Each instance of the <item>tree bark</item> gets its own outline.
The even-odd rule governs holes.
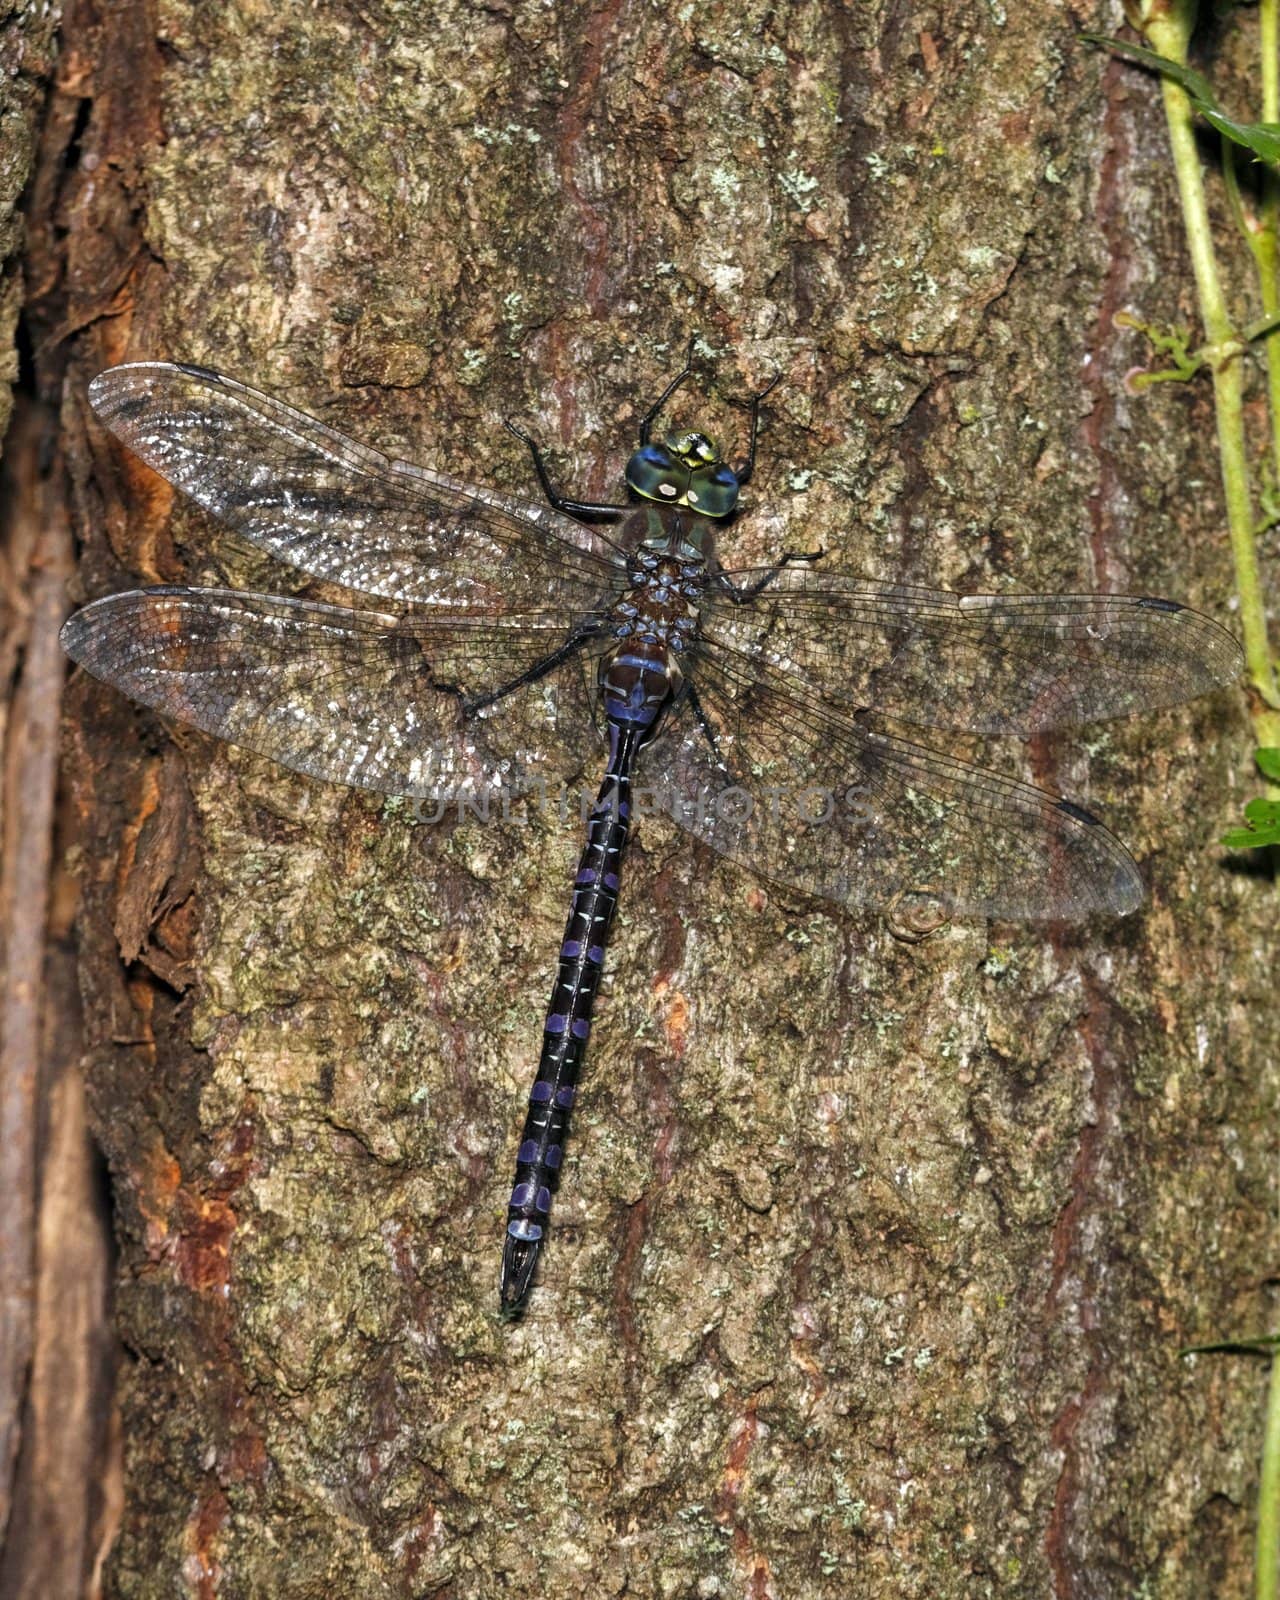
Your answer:
[[[0,496],[0,1196],[0,1600],[37,1600],[99,1593],[95,1573],[112,1537],[120,1476],[111,1405],[116,1345],[109,1314],[111,1253],[100,1168],[86,1123],[75,953],[71,933],[76,887],[62,860],[69,842],[57,784],[65,661],[58,641],[74,559],[56,412],[40,399],[35,368],[52,375],[59,360],[48,348],[37,353],[19,323],[25,301],[40,294],[41,235],[49,231],[50,149],[59,142],[47,95],[56,60],[57,5],[0,4],[0,435],[5,441]],[[46,219],[29,234],[23,209]]]
[[[1269,885],[1227,865],[1214,841],[1247,791],[1247,728],[1237,695],[989,757],[1101,810],[1142,861],[1151,898],[1134,918],[1082,927],[954,927],[918,945],[756,881],[646,818],[628,860],[615,945],[540,1287],[518,1326],[495,1315],[503,1209],[578,839],[555,824],[416,826],[403,805],[316,784],[172,728],[83,679],[73,691],[69,771],[83,834],[82,978],[95,1126],[111,1161],[120,1238],[127,1498],[107,1591],[120,1596],[587,1596],[1228,1597],[1246,1594],[1265,1371],[1246,1361],[1182,1358],[1184,1344],[1271,1327],[1277,1024],[1261,962],[1276,916]],[[128,4],[68,16],[88,113],[56,203],[64,275],[40,314],[72,339],[63,413],[88,596],[134,581],[207,580],[291,593],[303,580],[242,549],[110,444],[86,411],[84,383],[109,362],[163,356],[218,366],[378,445],[477,482],[530,489],[528,462],[498,419],[527,417],[576,491],[607,498],[640,414],[696,328],[717,351],[679,414],[735,439],[741,395],[782,369],[732,565],[822,546],[832,569],[968,589],[1127,589],[1175,596],[1227,619],[1230,585],[1207,392],[1169,385],[1133,400],[1121,379],[1142,354],[1114,313],[1190,321],[1189,284],[1154,83],[1082,47],[1077,31],[1117,25],[1109,8],[1049,4],[571,6]]]

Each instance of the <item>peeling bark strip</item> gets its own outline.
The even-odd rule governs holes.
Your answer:
[[[63,614],[68,532],[65,517],[40,530],[31,501],[21,504],[22,490],[39,482],[30,434],[24,460],[5,474],[6,508],[0,527],[0,752],[3,756],[0,797],[4,862],[0,885],[0,1192],[5,1197],[0,1212],[0,1539],[7,1527],[31,1354],[36,1210],[35,1181],[37,1082],[40,1061],[45,937],[57,748],[58,706],[64,670],[55,638]],[[24,235],[17,204],[32,171],[39,107],[49,70],[55,19],[24,8],[7,8],[0,20],[0,185],[0,440],[8,428],[12,410],[11,384],[17,379],[16,326],[23,297],[19,260]]]
[[[20,626],[21,671],[4,742],[3,803],[4,872],[0,877],[0,947],[5,961],[0,995],[0,1233],[0,1531],[8,1523],[11,1486],[32,1351],[35,1259],[37,1122],[46,947],[61,688],[66,671],[56,637],[67,610],[65,591],[71,552],[66,513],[53,494],[41,494],[38,452],[48,444],[48,418],[16,439],[5,485],[29,519],[24,527],[9,519],[3,546],[18,585],[3,597],[14,624]],[[18,600],[28,607],[20,622]]]
[[[108,1593],[494,1597],[498,1594],[1021,1597],[1244,1596],[1258,1396],[1245,1368],[1185,1369],[1178,1345],[1272,1320],[1262,1282],[1275,1215],[1270,1126],[1280,1029],[1253,951],[1271,933],[1264,895],[1215,861],[1239,731],[1228,700],[1096,736],[1088,760],[1045,742],[1035,774],[1104,813],[1141,852],[1153,906],[1124,929],[953,931],[912,948],[751,883],[652,825],[636,840],[615,941],[627,970],[663,970],[662,993],[605,984],[578,1115],[587,1126],[548,1263],[577,1299],[511,1332],[491,1317],[491,1250],[515,1145],[509,1112],[529,1066],[573,841],[550,826],[408,828],[392,806],[311,785],[183,736],[80,683],[70,733],[83,847],[82,973],[95,1123],[111,1159],[119,1217],[130,1480]],[[557,475],[604,485],[637,415],[636,365],[660,373],[691,323],[728,354],[698,412],[714,434],[736,432],[730,401],[777,365],[792,374],[757,474],[763,518],[732,554],[743,565],[784,546],[823,547],[842,571],[970,589],[1086,589],[1092,572],[1223,615],[1228,573],[1212,498],[1211,426],[1197,390],[1130,401],[1119,384],[1134,355],[1109,311],[1176,320],[1186,274],[1147,85],[1108,79],[1074,34],[1112,22],[1094,7],[873,4],[669,8],[257,7],[127,4],[67,23],[86,110],[74,164],[42,210],[62,261],[47,325],[72,329],[66,437],[88,595],[155,579],[268,587],[280,577],[113,455],[84,414],[87,380],[115,360],[166,355],[220,367],[404,454],[448,462],[470,480],[528,489],[526,464],[496,423],[517,414],[562,451]],[[1118,206],[1134,238],[1122,275],[1109,239]]]

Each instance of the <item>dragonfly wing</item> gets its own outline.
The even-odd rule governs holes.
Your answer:
[[[519,789],[586,769],[599,759],[580,673],[572,664],[558,673],[554,697],[544,683],[527,687],[487,712],[464,718],[460,693],[482,694],[521,673],[565,641],[567,629],[372,612],[228,590],[161,587],[110,595],[79,610],[63,627],[62,642],[69,655],[94,675],[161,713],[316,778],[398,795],[449,801],[465,794]]]
[[[654,756],[665,777],[655,798],[683,826],[718,852],[781,882],[844,905],[889,905],[906,897],[935,905],[948,916],[1070,920],[1094,913],[1125,914],[1140,904],[1143,892],[1135,863],[1121,844],[1087,811],[1044,791],[889,735],[816,700],[801,699],[774,669],[744,671],[739,659],[708,647],[698,657],[694,681],[714,746],[686,701]]]
[[[548,603],[585,604],[614,580],[620,562],[617,550],[601,533],[546,509],[390,458],[259,392],[203,367],[147,361],[108,369],[89,384],[90,403],[105,425],[148,465],[255,546],[317,577],[376,596],[500,614],[508,598],[535,593]]]
[[[917,725],[985,733],[1028,733],[1172,705],[1233,681],[1244,665],[1238,642],[1216,622],[1175,602],[1133,595],[962,595],[915,586],[881,584],[787,567],[753,604],[735,604],[713,585],[704,604],[703,631],[707,637],[744,658],[796,672],[810,692],[839,704],[872,708]],[[733,574],[739,585],[759,575]]]

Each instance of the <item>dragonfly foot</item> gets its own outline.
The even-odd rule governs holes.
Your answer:
[[[503,427],[516,438],[532,448],[537,449],[537,444],[529,432],[510,418],[503,418]]]
[[[500,1289],[500,1300],[503,1311],[514,1315],[520,1311],[529,1292],[541,1245],[540,1239],[520,1239],[508,1234],[505,1244]]]

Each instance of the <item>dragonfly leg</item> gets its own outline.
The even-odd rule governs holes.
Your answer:
[[[552,484],[543,459],[541,448],[530,434],[509,419],[504,419],[505,429],[528,446],[543,493],[554,509],[581,522],[615,522],[628,513],[630,507],[580,501],[562,496]]]
[[[780,369],[765,386],[753,396],[749,403],[751,416],[748,452],[742,465],[734,469],[740,488],[749,483],[754,470],[759,429],[760,407],[762,402],[781,380],[783,374]]]
[[[728,772],[719,743],[717,733],[707,717],[693,681],[685,680],[684,692],[699,728],[706,739],[715,759],[717,766],[724,772]]]
[[[601,636],[602,630],[597,624],[575,630],[565,642],[518,675],[491,691],[472,697],[463,697],[463,714],[466,719],[505,698],[517,690],[540,680],[579,652],[590,641]]]
[[[745,603],[755,598],[772,584],[786,566],[794,562],[812,562],[821,559],[826,552],[819,550],[814,552],[785,552],[761,578],[747,586],[737,587],[724,573],[716,574],[716,583],[733,603]]]
[[[641,419],[638,437],[641,448],[649,443],[652,426],[659,413],[670,398],[693,372],[693,352],[698,336],[695,331],[690,337],[686,352],[685,364],[679,373],[671,380],[658,398]]]

